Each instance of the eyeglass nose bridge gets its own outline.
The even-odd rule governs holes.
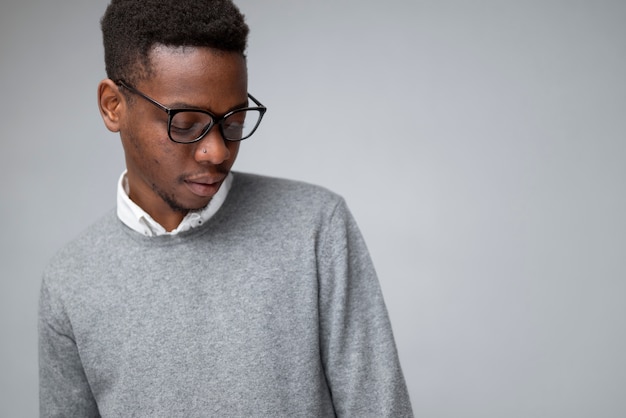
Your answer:
[[[218,131],[223,141],[227,141],[225,139],[221,128],[221,124],[218,122],[216,122],[214,117],[211,117],[211,122],[204,129],[200,136],[195,140],[192,142],[198,142],[205,138],[215,126],[218,126]]]

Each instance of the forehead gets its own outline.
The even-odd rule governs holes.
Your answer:
[[[172,103],[182,103],[218,112],[245,101],[247,97],[247,72],[245,56],[236,52],[227,52],[205,47],[174,47],[159,45],[152,49],[149,56],[151,71],[151,76],[140,82],[139,88],[143,89],[160,98],[165,104]]]

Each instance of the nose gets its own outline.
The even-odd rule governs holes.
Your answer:
[[[206,136],[196,143],[194,154],[196,161],[203,163],[208,163],[218,165],[229,159],[231,154],[230,150],[222,136],[217,126],[214,126],[206,135]]]

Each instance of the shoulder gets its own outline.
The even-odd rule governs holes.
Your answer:
[[[276,205],[287,205],[293,207],[298,207],[321,208],[327,206],[334,206],[343,201],[342,197],[336,193],[324,187],[301,181],[237,172],[235,176],[233,187],[233,192],[247,199],[253,199],[258,202],[267,202]]]
[[[114,210],[110,210],[102,217],[88,227],[72,240],[65,245],[56,252],[48,263],[44,271],[44,279],[50,287],[54,283],[70,280],[75,273],[85,269],[88,265],[96,263],[101,259],[104,251],[116,241],[116,236],[122,232]]]
[[[280,232],[284,235],[289,234],[313,236],[317,235],[319,231],[324,230],[335,217],[345,215],[348,211],[343,198],[338,194],[323,187],[300,181],[236,172],[234,176],[234,181],[219,218],[228,222],[230,228],[235,228],[242,225],[260,231],[265,234],[270,230]]]

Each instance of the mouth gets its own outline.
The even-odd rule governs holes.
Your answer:
[[[203,176],[196,176],[187,178],[182,181],[188,189],[195,195],[205,198],[207,197],[211,197],[216,194],[220,187],[225,177],[223,176],[214,176],[207,175]]]

